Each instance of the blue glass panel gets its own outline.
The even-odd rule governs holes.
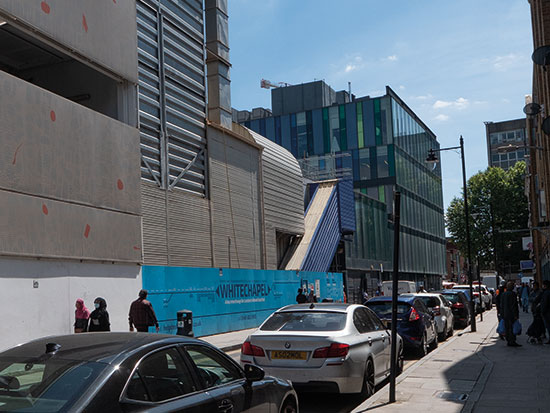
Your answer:
[[[290,151],[291,149],[291,133],[290,116],[288,115],[282,115],[281,118],[282,143],[282,146],[286,149]]]
[[[346,121],[347,137],[347,141],[348,149],[352,150],[358,148],[357,128],[356,111],[356,103],[346,104]]]
[[[367,100],[363,102],[363,119],[365,139],[365,146],[375,146],[375,130],[374,109],[373,100]]]
[[[324,154],[323,126],[322,109],[317,109],[312,111],[312,121],[313,143],[313,154],[320,155]]]

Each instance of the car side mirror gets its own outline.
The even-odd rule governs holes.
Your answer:
[[[265,375],[265,371],[259,367],[256,366],[251,364],[245,364],[244,367],[245,376],[247,381],[252,382],[259,381],[263,379]]]

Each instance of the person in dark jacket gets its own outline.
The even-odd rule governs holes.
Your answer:
[[[303,292],[302,288],[298,288],[298,293],[296,297],[296,301],[298,304],[302,304],[307,302],[308,301],[307,297]]]
[[[529,302],[531,306],[531,310],[532,314],[535,314],[535,310],[536,308],[535,304],[536,300],[538,303],[538,298],[541,293],[542,295],[542,291],[538,282],[539,281],[535,281],[533,284],[533,288],[531,291],[529,298]]]
[[[540,305],[541,315],[548,333],[549,340],[544,344],[550,344],[550,280],[544,280],[542,284],[542,293],[539,295],[534,303],[534,306]]]
[[[129,311],[129,325],[130,331],[134,331],[134,326],[138,332],[148,332],[149,326],[155,326],[157,334],[159,331],[159,324],[150,301],[146,300],[148,294],[147,290],[142,289],[138,294],[138,299],[132,302]]]
[[[95,332],[110,331],[109,315],[106,309],[107,305],[105,299],[98,297],[94,301],[95,310],[91,313],[90,317],[90,321],[88,331],[91,332]]]
[[[507,345],[513,347],[520,347],[521,345],[516,342],[516,337],[513,333],[513,324],[519,317],[519,311],[517,295],[513,290],[514,288],[514,283],[510,280],[507,284],[507,291],[502,294],[500,301],[500,307],[501,315],[504,320],[505,324]]]
[[[505,285],[500,285],[497,291],[495,302],[496,304],[497,314],[497,318],[499,322],[502,318],[501,311],[501,299],[503,294],[506,290]],[[504,341],[505,337],[503,334],[499,334],[500,339]]]

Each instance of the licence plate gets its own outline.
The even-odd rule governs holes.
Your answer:
[[[306,360],[307,358],[307,352],[303,351],[271,351],[271,358],[274,359],[296,360]]]

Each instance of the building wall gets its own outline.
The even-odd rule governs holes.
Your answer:
[[[529,145],[541,148],[540,150],[532,149],[530,151],[530,210],[530,226],[541,229],[532,231],[537,267],[536,274],[539,281],[545,279],[550,280],[550,254],[547,235],[550,200],[550,192],[547,187],[550,182],[550,147],[548,143],[548,137],[542,130],[542,123],[545,119],[542,113],[527,120],[532,127],[533,135],[529,129],[530,140]],[[550,4],[543,0],[529,0],[531,7],[533,42],[534,49],[550,44]],[[533,102],[542,105],[547,108],[550,103],[550,79],[547,68],[533,64],[533,89],[532,94]],[[531,72],[525,75],[530,76]]]
[[[263,204],[266,238],[267,269],[278,269],[277,233],[300,235],[304,234],[304,218],[302,172],[297,161],[287,150],[264,137],[251,131],[254,140],[264,148],[261,155]]]
[[[0,285],[0,312],[8,321],[9,333],[0,334],[0,349],[40,336],[73,332],[75,300],[81,296],[92,309],[94,297],[103,296],[107,300],[113,330],[126,330],[128,306],[141,287],[141,206],[139,168],[139,136],[135,124],[133,93],[137,79],[137,60],[135,3],[129,0],[110,2],[52,0],[29,2],[2,0],[0,4],[0,19],[6,23],[1,30],[11,28],[29,43],[32,53],[27,55],[24,49],[17,57],[32,70],[27,74],[16,72],[17,78],[0,70],[0,148]],[[109,101],[92,98],[81,105],[62,96],[73,94],[73,79],[65,79],[57,73],[48,77],[46,66],[41,73],[33,66],[36,50],[56,54],[63,62],[57,68],[61,70],[77,67],[80,74],[88,74],[109,87]],[[13,52],[14,43],[8,43],[0,52],[5,57]],[[39,80],[31,84],[34,75]]]
[[[2,287],[0,294],[0,311],[6,322],[6,327],[0,337],[0,351],[20,343],[44,336],[60,334],[69,334],[73,332],[76,298],[82,298],[89,309],[93,311],[93,302],[96,297],[102,297],[106,300],[112,331],[128,331],[128,312],[131,301],[135,300],[142,284],[141,277],[141,267],[134,264],[120,264],[48,260],[16,259],[2,257],[0,261],[0,283]]]
[[[98,2],[94,0],[73,1],[59,0],[51,0],[26,2],[17,0],[0,0],[0,14],[17,19],[19,26],[28,30],[34,35],[45,39],[50,43],[69,52],[80,60],[84,60],[101,67],[113,75],[133,83],[137,83],[137,49],[135,0],[125,0]]]

